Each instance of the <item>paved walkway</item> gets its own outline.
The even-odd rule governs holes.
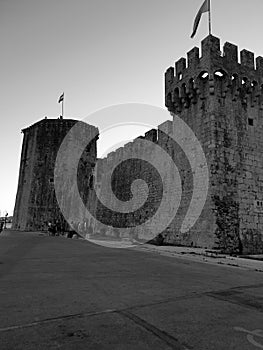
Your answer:
[[[62,237],[52,237],[39,233],[18,233],[4,230],[0,238],[0,350],[45,350],[49,349],[78,350],[200,350],[256,350],[263,347],[263,276],[255,264],[263,264],[258,262],[226,257],[212,257],[201,255],[210,253],[199,250],[174,247],[159,247],[144,245],[135,248],[123,249],[106,248],[81,239],[69,239]],[[252,265],[242,266],[244,261]]]
[[[254,255],[242,257],[235,257],[223,254],[219,254],[217,251],[200,248],[181,247],[167,246],[157,246],[146,244],[134,248],[146,252],[151,252],[157,254],[173,257],[181,258],[198,262],[202,262],[212,264],[224,265],[236,267],[263,272],[263,255]]]
[[[100,244],[105,247],[112,248],[125,248],[132,249],[145,252],[149,252],[166,256],[173,257],[181,258],[198,262],[221,265],[224,265],[262,272],[263,272],[263,255],[247,255],[242,257],[240,256],[232,256],[224,254],[218,253],[218,251],[212,249],[196,248],[192,247],[170,246],[158,246],[147,244],[136,245],[130,248],[129,242],[121,242],[118,246],[118,242],[103,242],[94,240],[90,240],[91,243]],[[1,234],[3,236],[17,235],[17,234],[26,236],[30,235],[35,236],[47,236],[47,233],[43,232],[18,232],[10,230],[3,230]]]

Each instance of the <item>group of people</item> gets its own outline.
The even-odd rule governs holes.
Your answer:
[[[56,236],[60,235],[65,231],[61,224],[57,221],[53,222],[48,222],[47,227],[48,225],[48,232],[50,236]]]
[[[54,223],[48,222],[48,231],[49,235],[54,236],[58,233],[56,232],[58,232],[56,223]]]
[[[73,229],[73,225],[68,229],[67,229],[61,225],[58,221],[54,222],[48,222],[47,227],[48,225],[48,232],[49,236],[54,236],[67,235],[67,237],[72,238],[74,234],[78,235],[78,233]]]

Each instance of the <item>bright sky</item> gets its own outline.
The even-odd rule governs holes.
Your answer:
[[[80,119],[86,117],[93,111],[114,104],[129,102],[140,102],[164,107],[164,90],[163,77],[165,70],[194,46],[200,46],[200,42],[207,34],[207,14],[202,17],[196,37],[190,40],[194,18],[203,0],[39,0],[0,0],[1,73],[0,98],[1,131],[0,142],[1,158],[0,181],[0,210],[3,216],[6,210],[12,215],[16,195],[22,138],[21,130],[45,116],[56,118],[60,113],[60,105],[56,102],[61,93],[65,91],[65,117]],[[245,48],[252,51],[257,55],[263,55],[262,26],[263,0],[211,0],[212,6],[212,33],[221,39],[221,44],[227,41],[237,44],[241,50]],[[126,140],[134,137],[130,132],[121,136]]]

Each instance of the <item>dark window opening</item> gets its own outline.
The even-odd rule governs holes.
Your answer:
[[[89,188],[92,189],[93,189],[94,183],[94,177],[92,174],[89,179]]]
[[[54,178],[50,178],[49,181],[50,183],[54,183]]]
[[[222,70],[218,70],[213,74],[218,78],[222,78],[227,74]]]
[[[195,82],[193,78],[192,77],[189,81],[189,87],[190,91],[194,90],[194,88]]]
[[[254,124],[254,120],[252,118],[248,118],[248,124],[249,126],[253,126]]]
[[[202,72],[200,76],[202,80],[203,79],[207,79],[209,74],[207,73],[209,72]]]
[[[246,85],[248,83],[248,79],[245,77],[243,77],[242,82],[241,81],[242,85]]]

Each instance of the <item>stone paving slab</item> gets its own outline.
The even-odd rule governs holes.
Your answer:
[[[152,327],[148,329],[142,325],[134,321],[122,314],[108,310],[107,312],[94,314],[63,318],[44,320],[38,323],[25,324],[18,327],[0,328],[0,341],[1,349],[10,350],[16,349],[17,350],[34,350],[59,349],[76,349],[85,350],[89,349],[98,350],[118,349],[123,350],[135,349],[142,350],[157,350],[162,349],[167,350],[172,348],[180,350],[185,349],[176,340],[171,337],[165,337],[165,333],[158,332]]]

